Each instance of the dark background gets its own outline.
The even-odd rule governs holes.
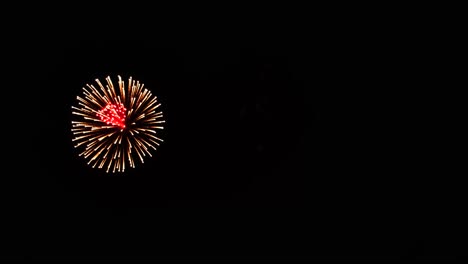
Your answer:
[[[444,183],[426,175],[429,147],[418,125],[428,124],[427,112],[415,106],[415,100],[424,101],[426,95],[412,90],[425,74],[418,65],[429,60],[418,38],[426,32],[410,14],[399,14],[410,23],[396,24],[393,16],[378,8],[372,15],[356,6],[353,13],[345,6],[333,7],[260,9],[239,13],[224,6],[214,12],[198,7],[204,11],[167,12],[144,6],[116,5],[111,11],[88,9],[76,16],[70,7],[51,16],[43,15],[28,25],[12,55],[20,71],[22,91],[32,97],[34,131],[23,130],[28,163],[19,162],[19,176],[11,181],[21,186],[9,190],[19,203],[9,203],[8,212],[21,220],[12,222],[10,230],[26,231],[24,236],[13,235],[15,242],[5,256],[39,259],[65,258],[196,259],[281,259],[290,260],[379,258],[384,259],[455,258],[461,247],[445,228],[449,220],[436,221],[441,214],[447,215],[450,206],[437,204],[448,200]],[[165,141],[153,157],[122,174],[109,174],[86,166],[71,143],[71,108],[84,85],[109,76],[138,79],[160,99],[167,123],[161,135]],[[436,174],[445,169],[434,162],[430,171]]]

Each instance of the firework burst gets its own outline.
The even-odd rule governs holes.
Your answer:
[[[135,167],[135,160],[139,160],[144,164],[144,159],[147,155],[151,157],[151,152],[164,141],[156,135],[158,130],[163,128],[163,113],[158,109],[161,105],[148,89],[144,88],[143,84],[136,80],[129,78],[127,86],[118,75],[118,87],[114,86],[110,77],[105,78],[107,83],[103,85],[98,79],[94,80],[98,86],[87,84],[83,89],[83,96],[77,96],[78,107],[72,105],[72,115],[80,120],[72,120],[72,128],[74,147],[81,150],[79,155],[84,157],[92,167],[105,168],[107,172],[124,172],[126,167]]]

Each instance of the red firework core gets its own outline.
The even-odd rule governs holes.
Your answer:
[[[104,122],[109,125],[117,126],[121,128],[125,128],[126,110],[122,103],[117,103],[115,104],[109,103],[104,107],[98,111],[97,116],[102,120],[100,121]]]

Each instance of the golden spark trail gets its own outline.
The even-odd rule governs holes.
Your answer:
[[[74,147],[80,151],[79,155],[88,161],[87,164],[93,167],[103,168],[108,172],[124,172],[126,167],[134,168],[138,159],[142,164],[147,156],[152,157],[151,151],[156,151],[156,147],[160,145],[157,141],[164,142],[158,136],[157,130],[162,130],[165,122],[162,111],[154,111],[161,105],[148,89],[144,88],[144,84],[137,80],[128,79],[128,86],[118,75],[118,85],[114,85],[109,75],[102,84],[99,79],[94,79],[97,85],[89,84],[82,88],[82,95],[76,97],[77,106],[72,106],[72,129]]]

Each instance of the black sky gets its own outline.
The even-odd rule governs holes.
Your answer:
[[[407,51],[416,47],[397,37],[392,22],[371,23],[379,17],[359,17],[348,13],[345,8],[308,11],[294,8],[278,12],[252,12],[240,17],[233,12],[213,12],[210,17],[197,13],[170,15],[163,12],[144,12],[136,19],[126,20],[112,13],[86,12],[78,16],[59,13],[57,19],[41,20],[23,41],[26,66],[22,72],[29,76],[24,85],[36,99],[37,130],[27,134],[34,144],[30,153],[34,158],[32,173],[24,173],[31,189],[20,199],[29,209],[28,247],[17,247],[18,254],[30,258],[53,258],[228,259],[283,259],[290,260],[370,258],[403,259],[436,255],[451,256],[457,248],[441,245],[427,230],[424,221],[429,205],[420,206],[421,196],[430,192],[418,189],[422,179],[415,169],[413,156],[419,145],[406,144],[414,123],[400,117],[414,95],[402,83],[409,78],[407,71],[401,69]],[[84,85],[109,76],[116,80],[117,75],[138,79],[160,99],[167,123],[161,135],[165,141],[152,158],[122,174],[109,174],[86,165],[71,143],[71,108]],[[135,5],[131,11],[152,11]]]

